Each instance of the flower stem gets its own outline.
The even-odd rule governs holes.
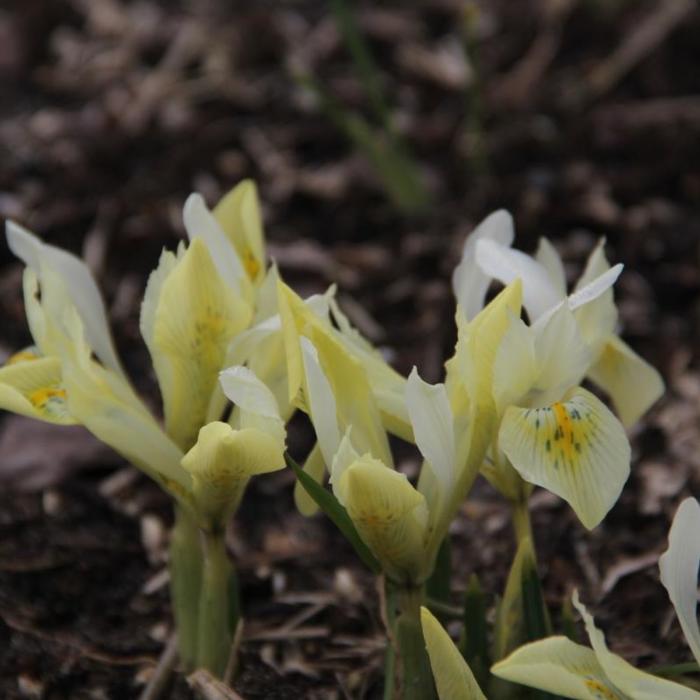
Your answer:
[[[194,670],[197,661],[198,631],[198,613],[202,574],[203,556],[199,529],[192,515],[180,505],[176,505],[175,522],[171,536],[169,565],[170,573],[171,598],[177,631],[180,660],[186,671]]]
[[[398,591],[398,600],[399,614],[396,621],[396,635],[398,642],[400,658],[402,700],[432,700],[437,697],[429,660],[423,635],[420,617],[420,608],[423,601],[423,591],[419,588],[405,588]]]
[[[232,631],[236,625],[236,620],[232,620],[232,616],[238,616],[232,593],[234,586],[234,570],[226,552],[224,535],[223,531],[203,532],[205,555],[199,606],[199,621],[197,665],[209,671],[217,677],[221,678],[226,668],[232,641]]]
[[[533,533],[530,514],[527,499],[523,497],[517,500],[511,502],[513,518],[513,523],[517,541],[519,545],[526,537],[529,537],[534,546]]]

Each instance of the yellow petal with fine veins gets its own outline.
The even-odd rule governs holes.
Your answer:
[[[203,520],[202,525],[207,528],[219,528],[223,526],[225,519],[235,511],[239,504],[249,480],[254,475],[278,470],[284,467],[284,456],[279,444],[266,433],[254,428],[234,430],[227,423],[213,422],[201,428],[197,442],[182,460],[182,466],[192,475],[193,489],[197,510]]]
[[[440,700],[486,700],[469,666],[446,632],[435,617],[431,614],[427,608],[421,607],[421,622],[435,682]]]
[[[499,434],[499,444],[513,466],[525,480],[548,489],[568,501],[583,524],[590,529],[598,524],[616,501],[630,472],[630,447],[622,425],[600,400],[584,389],[578,388],[564,401],[540,409],[528,409],[511,406],[504,415]]]
[[[608,393],[624,425],[631,426],[660,398],[664,390],[664,383],[659,372],[618,337],[611,335],[603,346],[597,361],[588,372],[590,379],[603,390]]]
[[[205,422],[212,393],[217,386],[218,374],[224,367],[227,348],[232,337],[246,326],[250,319],[250,309],[221,279],[203,241],[195,237],[187,250],[176,258],[167,252],[149,281],[142,310],[141,329],[151,354],[163,397],[166,430],[184,450],[195,442],[199,427]]]
[[[346,508],[361,537],[380,562],[386,574],[397,582],[415,582],[423,566],[427,516],[427,510],[424,497],[410,484],[404,475],[385,466],[382,462],[365,455],[346,468],[334,489],[336,495]]]

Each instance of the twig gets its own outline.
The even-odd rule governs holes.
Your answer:
[[[177,637],[174,633],[170,638],[163,652],[160,657],[151,677],[148,683],[139,697],[139,700],[155,700],[161,696],[165,689],[169,681],[177,660]]]
[[[587,89],[590,98],[599,98],[610,90],[638,63],[661,44],[667,37],[693,10],[696,3],[692,0],[659,0],[656,7],[640,21],[617,49],[591,72],[587,81]]]

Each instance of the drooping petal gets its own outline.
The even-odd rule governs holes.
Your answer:
[[[583,524],[590,529],[597,526],[617,500],[630,471],[630,446],[621,424],[600,400],[584,389],[578,388],[565,400],[544,408],[528,409],[511,406],[504,415],[499,434],[499,445],[514,467],[526,481],[543,487],[565,499],[572,507]]]
[[[196,443],[182,459],[182,467],[191,474],[197,511],[203,519],[203,527],[221,528],[226,520],[237,508],[250,478],[254,475],[278,470],[284,467],[283,452],[267,433],[254,428],[235,430],[224,422],[212,422],[201,428]]]
[[[659,560],[661,582],[666,588],[679,620],[687,641],[696,660],[700,665],[700,629],[697,616],[698,588],[698,569],[700,565],[700,504],[696,499],[688,497],[682,502],[676,513],[669,535],[669,547]]]
[[[135,394],[124,377],[104,367],[92,359],[90,348],[83,340],[80,319],[69,311],[66,323],[70,336],[64,347],[64,353],[61,358],[64,384],[70,414],[98,438],[159,483],[176,497],[188,501],[191,485],[189,476],[180,466],[182,452],[171,438],[167,436]]]
[[[46,358],[32,354],[27,350],[8,361],[6,365],[0,368],[0,409],[53,423],[67,425],[76,424],[75,420],[68,411],[65,388],[63,384],[60,359],[53,357]]]
[[[122,369],[115,350],[109,329],[103,300],[93,277],[86,264],[78,258],[63,250],[45,243],[25,229],[12,221],[6,221],[7,241],[11,251],[33,270],[41,281],[42,267],[50,271],[60,279],[72,303],[81,317],[87,341],[104,365],[122,374]],[[43,354],[50,354],[47,348],[41,348],[39,337],[35,339]]]
[[[609,335],[602,348],[597,360],[587,373],[591,380],[609,394],[615,408],[625,426],[631,426],[660,398],[664,391],[664,382],[659,372],[617,336]]]
[[[491,672],[498,677],[516,683],[546,691],[555,695],[578,700],[627,700],[611,684],[592,650],[561,636],[554,636],[524,645],[493,666]]]
[[[195,238],[185,253],[176,260],[165,254],[147,289],[142,314],[142,331],[151,355],[163,398],[166,427],[168,433],[185,449],[194,443],[199,427],[205,422],[213,393],[218,387],[218,374],[224,365],[227,349],[232,337],[246,326],[250,319],[250,308],[223,283],[208,251],[201,239]]]
[[[562,298],[566,296],[567,286],[564,266],[561,258],[555,248],[547,238],[541,237],[539,240],[538,247],[535,256],[535,260],[545,268],[553,285]]]
[[[406,385],[405,398],[417,446],[433,470],[437,478],[443,498],[450,492],[456,480],[456,451],[452,411],[444,384],[431,385],[421,379],[414,366]]]
[[[421,607],[421,623],[435,682],[440,700],[486,700],[470,668],[457,648],[439,622],[426,607]]]
[[[251,180],[243,180],[220,200],[214,209],[213,214],[219,224],[235,247],[239,257],[251,281],[256,283],[261,281],[265,273],[265,244],[262,225],[262,220],[256,184]]]
[[[491,240],[479,240],[476,246],[476,258],[479,265],[485,273],[507,285],[518,279],[522,280],[523,290],[523,304],[533,322],[544,313],[559,303],[562,298],[555,285],[551,280],[545,267],[528,255],[520,251],[506,247]]]
[[[366,454],[344,470],[341,477],[334,485],[334,492],[346,509],[360,536],[380,562],[386,574],[398,583],[413,582],[418,583],[424,564],[424,542],[426,533],[427,509],[423,496],[410,484],[404,475],[389,468],[380,461]]]
[[[603,634],[596,626],[592,617],[580,602],[576,591],[573,597],[574,605],[582,616],[594,652],[605,674],[612,684],[624,698],[628,697],[632,700],[694,700],[700,700],[700,693],[668,680],[656,677],[650,674],[637,669],[619,656],[609,651]]]
[[[483,271],[477,263],[476,256],[476,248],[478,240],[492,240],[506,247],[511,246],[514,236],[514,228],[512,216],[506,210],[497,210],[485,218],[467,238],[464,245],[461,259],[454,271],[452,279],[453,291],[459,307],[468,321],[472,320],[482,309],[488,287],[491,281],[491,277]]]

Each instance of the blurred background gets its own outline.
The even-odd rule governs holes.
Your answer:
[[[583,534],[568,510],[542,493],[535,497],[535,524],[541,534],[547,596],[557,604],[575,582],[587,589],[617,649],[633,660],[663,660],[659,639],[672,651],[676,632],[640,616],[640,605],[669,606],[656,585],[656,562],[675,503],[700,485],[700,323],[700,12],[694,0],[597,0],[358,2],[349,0],[230,3],[223,0],[27,0],[0,3],[0,218],[13,218],[53,243],[85,256],[105,294],[119,348],[138,388],[157,406],[157,392],[138,327],[139,301],[163,245],[173,249],[184,234],[180,213],[187,194],[199,190],[211,205],[243,177],[259,184],[270,251],[286,277],[304,296],[337,281],[341,303],[356,325],[406,373],[416,363],[425,377],[437,382],[454,338],[450,277],[467,233],[490,211],[505,206],[516,218],[516,246],[532,252],[540,235],[550,237],[565,258],[572,281],[600,235],[607,237],[609,258],[626,268],[616,288],[626,340],[665,373],[670,393],[634,432],[635,465],[629,487],[601,530]],[[78,429],[57,429],[3,414],[0,427],[0,640],[0,684],[3,697],[134,697],[169,631],[163,564],[169,513],[163,496]],[[283,473],[256,484],[230,545],[240,560],[254,625],[244,646],[246,697],[341,697],[339,688],[372,697],[383,637],[375,611],[364,608],[361,590],[372,583],[325,522],[303,520],[292,511],[289,476]],[[505,509],[482,483],[455,534],[464,546],[463,574],[478,570],[491,592],[501,588],[512,549]],[[30,342],[21,297],[21,269],[2,242],[0,246],[0,361]],[[316,605],[298,635],[276,633],[290,615]],[[270,511],[264,526],[255,525],[262,504]],[[184,685],[172,697],[190,697]]]

